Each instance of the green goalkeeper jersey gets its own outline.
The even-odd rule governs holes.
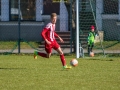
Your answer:
[[[87,42],[88,40],[88,44],[90,44],[94,43],[95,37],[95,32],[90,31],[88,35]]]

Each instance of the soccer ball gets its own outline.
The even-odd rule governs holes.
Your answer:
[[[78,64],[78,60],[74,59],[73,58],[70,62],[70,65],[74,67],[76,67]]]
[[[94,52],[90,52],[90,57],[94,57]]]

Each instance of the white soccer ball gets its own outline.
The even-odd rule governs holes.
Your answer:
[[[94,52],[90,52],[90,57],[94,57]]]
[[[70,62],[70,65],[74,67],[76,67],[78,64],[78,60],[74,59],[73,58]]]

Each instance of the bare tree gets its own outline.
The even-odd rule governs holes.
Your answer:
[[[68,0],[68,2],[65,2],[65,5],[67,9],[68,13],[68,19],[69,17],[68,21],[68,25],[71,25],[72,23],[72,26],[69,26],[69,31],[71,27],[72,29],[71,28],[72,32],[71,30],[72,33],[72,37],[71,35],[72,39],[72,42],[74,46],[74,51],[72,52],[76,52],[76,47],[75,40],[76,42],[75,37],[76,31],[75,27],[76,29],[76,23],[75,25],[76,17],[75,19],[76,14],[75,9],[75,4],[76,0]],[[70,24],[70,20],[71,18],[71,22]],[[71,10],[70,11],[70,9],[71,9]]]
[[[71,15],[71,19],[72,19],[72,29],[75,29],[75,2],[76,2],[76,0],[68,0],[68,2],[65,2],[65,6],[66,6],[68,13],[68,17],[70,19],[70,15]],[[70,20],[68,21],[68,24],[70,25]],[[73,7],[71,8],[72,9],[70,13],[70,7]],[[73,1],[71,2],[71,1]],[[71,14],[72,14],[72,15]]]

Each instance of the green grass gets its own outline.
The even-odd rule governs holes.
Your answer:
[[[44,58],[40,57],[39,56],[37,60],[34,60],[32,55],[20,54],[22,55],[17,55],[11,54],[13,55],[0,55],[0,90],[120,90],[120,61],[119,57],[108,57],[104,58],[99,56],[100,57],[96,57],[90,58],[92,57],[80,58],[78,59],[79,63],[79,65],[69,70],[63,70],[62,65],[60,61],[59,56],[55,55],[54,55],[49,59]],[[68,64],[71,59],[76,57],[73,55],[68,55],[70,56],[65,56]]]
[[[119,46],[120,48],[120,42],[118,41],[105,41],[103,42],[102,43],[102,44],[104,48],[104,49],[109,50],[120,50]],[[100,43],[96,43],[95,46],[96,49],[101,48],[101,44]]]
[[[16,41],[17,42],[13,41],[5,41],[7,42],[3,41],[0,41],[0,48],[1,50],[8,49],[18,48],[18,42]],[[37,48],[38,47],[40,43],[38,42],[28,42],[24,41],[26,42],[20,42],[21,48],[22,49],[26,49]]]
[[[120,44],[120,42],[118,41],[106,41],[102,42],[102,44],[104,48],[104,49],[109,50],[119,50]],[[18,48],[17,45],[18,47],[18,42],[16,41],[17,42],[13,41],[0,41],[0,48],[1,50],[6,49],[13,49],[14,47]],[[38,47],[40,44],[40,42],[29,42],[25,41],[20,43],[21,47],[21,49],[25,49],[38,48]],[[93,48],[97,49],[101,49],[101,47],[100,43],[95,43],[95,47]]]

